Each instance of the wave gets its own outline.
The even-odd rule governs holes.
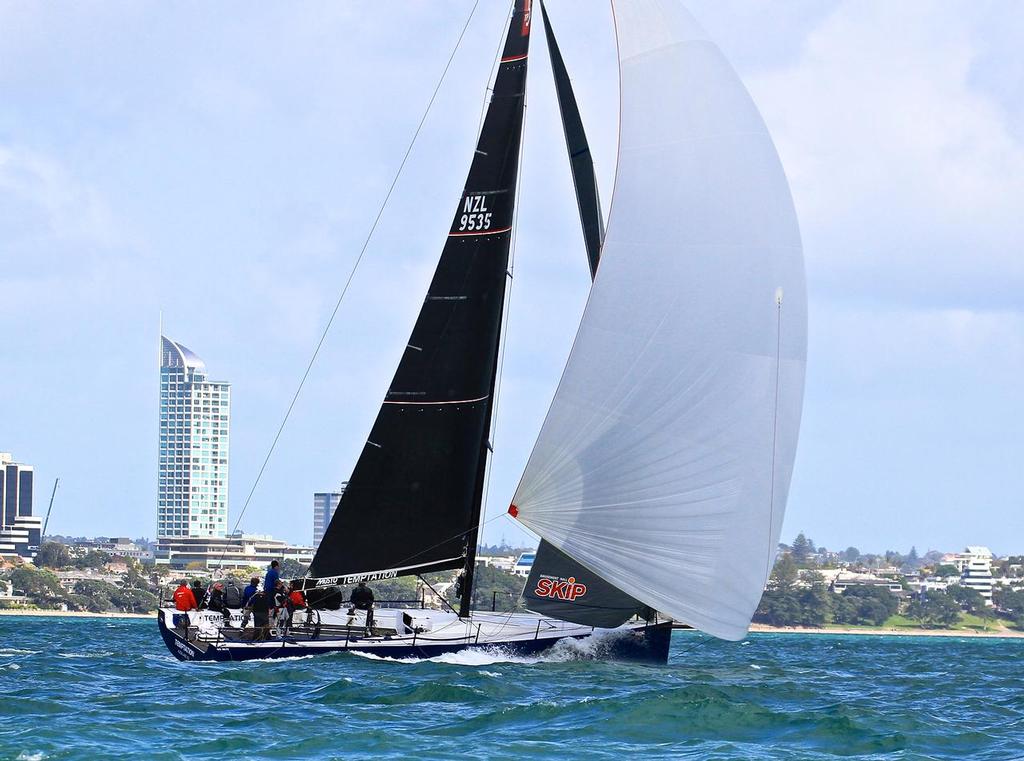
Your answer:
[[[64,658],[77,659],[106,658],[114,654],[112,651],[96,651],[94,652],[79,652],[57,653],[58,657]]]
[[[461,650],[430,657],[393,657],[355,650],[349,652],[365,659],[395,663],[411,664],[428,663],[477,667],[506,663],[531,665],[545,663],[558,663],[607,659],[620,639],[630,637],[630,632],[608,631],[595,633],[583,638],[568,638],[559,640],[548,649],[534,655],[523,655],[516,652],[511,646],[498,644],[474,646]]]

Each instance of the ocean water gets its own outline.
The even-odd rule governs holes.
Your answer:
[[[676,632],[668,667],[589,661],[587,646],[561,646],[545,658],[511,659],[499,653],[471,653],[419,661],[388,661],[349,654],[240,664],[182,664],[166,653],[154,621],[0,617],[0,759],[92,759],[96,758],[223,759],[663,759],[1024,759],[1024,640],[754,634],[744,643],[722,643],[695,633]]]

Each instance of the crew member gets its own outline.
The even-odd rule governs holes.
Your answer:
[[[289,586],[288,606],[291,611],[306,608],[306,599],[300,587],[300,582],[294,581]]]
[[[242,599],[242,607],[246,606],[251,598],[259,588],[259,580],[258,576],[253,576],[250,580],[250,582],[248,586],[244,588]]]
[[[354,619],[354,609],[362,610],[366,612],[365,623],[365,627],[368,633],[372,629],[374,621],[373,611],[374,597],[372,590],[366,586],[365,582],[360,581],[351,593],[350,597],[349,624],[350,627]]]
[[[374,602],[374,595],[371,589],[366,586],[365,582],[361,582],[351,591],[350,604],[355,608],[361,610],[370,610]]]
[[[198,578],[192,580],[192,586],[191,586],[194,598],[196,600],[197,608],[202,608],[206,600],[207,588]]]
[[[188,585],[186,580],[182,579],[179,586],[173,593],[173,598],[177,611],[189,611],[198,609],[194,593]]]
[[[223,612],[225,608],[224,599],[224,587],[222,582],[217,582],[212,585],[210,596],[207,607],[210,611],[219,612]]]
[[[261,641],[267,638],[270,626],[270,610],[272,606],[270,595],[258,589],[251,597],[247,604],[243,618],[243,628],[247,625],[250,613],[255,627],[252,636],[252,641]]]
[[[284,580],[278,579],[276,590],[273,596],[273,619],[277,625],[283,629],[287,628],[287,624],[289,620],[289,614],[288,605],[289,599],[287,586]]]
[[[278,581],[280,577],[279,564],[278,560],[273,560],[265,576],[263,588],[264,592],[272,599],[276,592]]]
[[[287,605],[289,616],[289,624],[293,621],[295,611],[300,610],[307,609],[307,603],[304,595],[301,589],[301,582],[297,581],[292,581],[289,586],[289,591]],[[307,624],[310,619],[307,613]]]

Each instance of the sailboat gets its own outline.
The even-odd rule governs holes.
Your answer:
[[[775,148],[753,101],[723,56],[677,0],[613,0],[620,78],[619,162],[606,227],[581,112],[545,10],[545,30],[593,284],[567,365],[507,512],[541,539],[519,613],[491,613],[471,610],[475,558],[488,465],[517,183],[533,10],[530,0],[515,0],[490,100],[462,196],[411,337],[339,504],[302,585],[312,606],[262,642],[248,639],[234,610],[226,627],[221,613],[158,611],[160,632],[170,651],[181,660],[232,661],[354,651],[388,657],[428,657],[480,647],[530,655],[572,640],[600,644],[591,649],[606,657],[666,662],[673,625],[691,627],[728,641],[744,638],[768,576],[781,529],[798,438],[806,357],[806,298],[800,236],[789,188]],[[339,605],[339,586],[442,571],[458,572],[459,609],[382,608],[368,614]]]

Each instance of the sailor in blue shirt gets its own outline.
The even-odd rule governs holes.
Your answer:
[[[275,592],[280,575],[279,569],[279,561],[273,560],[270,565],[270,567],[265,576],[263,589],[266,594],[272,598]]]
[[[242,596],[242,607],[245,607],[251,598],[259,589],[259,580],[258,576],[255,576],[250,579],[250,584],[244,588]]]

